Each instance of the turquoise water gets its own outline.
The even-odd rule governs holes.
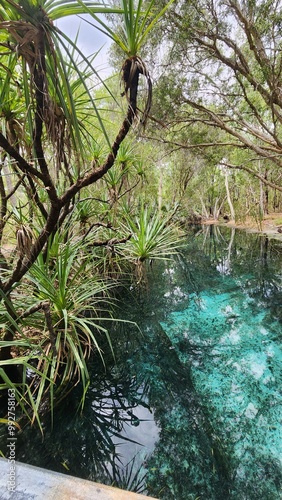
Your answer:
[[[148,269],[146,290],[125,290],[120,298],[118,316],[135,323],[115,323],[111,329],[116,358],[114,362],[105,342],[106,372],[98,358],[91,361],[92,380],[83,411],[76,411],[80,396],[79,386],[56,411],[54,430],[46,418],[43,441],[37,430],[26,431],[17,437],[17,460],[66,473],[143,492],[164,500],[219,500],[223,499],[250,500],[277,500],[282,498],[282,316],[281,309],[282,287],[282,244],[258,235],[221,228],[192,229],[182,253],[171,259],[157,263]],[[5,441],[2,437],[0,449],[5,455]]]

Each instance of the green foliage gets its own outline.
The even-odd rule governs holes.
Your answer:
[[[111,38],[122,50],[124,54],[128,57],[136,56],[139,52],[141,47],[144,43],[148,35],[165,12],[174,1],[175,0],[169,0],[165,7],[158,12],[154,12],[155,0],[152,0],[148,3],[143,0],[139,0],[136,2],[133,0],[121,0],[122,15],[121,32],[120,34],[112,30],[110,26],[104,22],[98,17],[93,9],[89,9],[88,12],[101,27],[98,29]],[[79,0],[78,5],[83,3]]]
[[[52,250],[52,245],[45,259],[41,254],[31,269],[28,278],[35,287],[34,294],[37,300],[42,301],[48,300],[53,315],[52,320],[54,329],[66,336],[81,338],[85,337],[89,352],[95,347],[102,356],[98,341],[95,336],[94,331],[108,335],[107,330],[98,325],[103,312],[109,308],[110,302],[107,296],[112,285],[103,281],[95,272],[92,257],[87,251],[86,245],[69,240],[64,244],[59,245],[56,256]]]
[[[13,297],[16,309],[10,303],[15,319],[2,312],[2,328],[12,322],[16,328],[17,338],[13,341],[0,343],[2,347],[12,345],[14,352],[24,352],[28,349],[29,353],[18,356],[13,360],[0,361],[1,376],[5,382],[1,389],[15,386],[2,370],[9,363],[22,366],[23,378],[17,389],[17,401],[27,414],[31,414],[25,407],[26,402],[32,411],[31,419],[40,422],[40,413],[44,402],[48,396],[51,407],[70,390],[71,384],[81,382],[82,386],[82,402],[89,383],[87,360],[92,352],[97,351],[103,360],[100,339],[106,339],[112,349],[109,333],[103,323],[110,320],[110,311],[112,304],[109,295],[112,284],[106,282],[97,276],[91,257],[81,243],[75,243],[69,240],[65,243],[60,242],[57,236],[44,255],[40,256],[27,275],[24,285],[18,288]],[[48,323],[48,312],[51,316]],[[26,312],[20,314],[21,309]]]
[[[132,233],[132,236],[128,242],[123,252],[125,258],[130,260],[138,265],[146,260],[162,259],[166,258],[177,251],[181,245],[181,238],[178,231],[171,221],[172,213],[164,216],[160,213],[145,206],[141,206],[139,210],[138,216],[134,217],[127,216],[124,227],[127,231]]]
[[[29,135],[29,147],[32,148],[33,120],[36,112],[34,99],[30,91],[30,84],[34,85],[35,92],[36,65],[42,65],[45,91],[44,104],[47,111],[43,118],[47,129],[47,135],[50,140],[49,147],[53,145],[58,163],[62,163],[62,143],[72,145],[75,151],[80,150],[80,155],[86,157],[89,150],[89,138],[92,134],[89,124],[89,113],[84,112],[86,107],[91,106],[105,140],[109,148],[110,140],[93,95],[90,77],[97,74],[95,66],[95,55],[89,58],[84,55],[73,40],[69,38],[56,27],[53,21],[62,17],[89,12],[101,13],[110,11],[123,12],[119,9],[109,9],[94,2],[79,2],[69,1],[47,2],[26,0],[18,3],[8,0],[3,0],[0,11],[1,31],[2,41],[4,49],[1,58],[6,58],[7,62],[1,65],[9,69],[5,71],[6,76],[3,82],[1,103],[11,103],[9,107],[21,106],[21,121],[26,120],[27,127],[25,133],[26,139]],[[10,44],[19,46],[18,51],[11,54]],[[13,93],[13,103],[7,99],[7,93]],[[7,117],[7,109],[2,111]],[[16,118],[19,120],[19,111]],[[18,126],[16,130],[18,136]]]
[[[143,42],[172,1],[159,11],[153,9],[154,3],[122,1],[121,8],[111,8],[99,3],[68,0],[51,1],[47,0],[3,0],[0,7],[0,40],[2,49],[0,71],[1,160],[1,237],[17,243],[7,257],[1,256],[1,314],[0,367],[3,393],[9,387],[15,388],[18,405],[31,421],[41,425],[41,410],[50,408],[70,390],[72,384],[81,383],[83,401],[89,382],[87,359],[94,350],[103,358],[100,342],[108,342],[113,352],[108,330],[104,325],[111,317],[110,285],[99,273],[109,274],[109,260],[116,266],[116,254],[141,262],[149,258],[156,258],[177,248],[177,236],[169,237],[167,228],[168,220],[152,224],[156,214],[146,214],[141,226],[135,225],[139,240],[146,238],[135,255],[131,242],[128,251],[120,251],[119,243],[128,241],[123,232],[133,230],[128,221],[122,230],[112,224],[118,220],[120,206],[111,212],[112,203],[125,195],[129,215],[138,202],[131,199],[131,191],[144,177],[144,166],[136,153],[134,143],[122,144],[138,114],[137,100],[139,76],[144,75],[148,85],[148,96],[143,117],[143,126],[150,108],[151,80],[143,61],[137,55]],[[128,58],[122,69],[128,106],[120,126],[112,123],[112,117],[119,106],[112,91],[104,84],[105,96],[101,97],[101,88],[95,96],[95,82],[99,81],[95,66],[95,55],[89,58],[53,23],[63,16],[89,14],[122,49]],[[107,13],[122,15],[124,29],[120,38],[96,16]],[[90,187],[104,177],[108,189],[109,201],[102,182],[96,191]],[[117,238],[108,237],[114,230]]]
[[[172,151],[174,156],[182,157],[180,151],[192,153],[195,165],[200,161],[205,164],[206,177],[196,171],[194,176],[196,188],[189,191],[188,205],[199,207],[198,198],[208,191],[211,180],[209,173],[212,165],[217,166],[223,161],[228,168],[247,171],[245,177],[238,172],[234,172],[235,185],[229,185],[231,200],[236,210],[236,215],[246,215],[250,212],[249,199],[254,204],[261,203],[263,190],[268,204],[267,211],[278,210],[276,194],[281,191],[281,183],[277,171],[281,172],[281,112],[282,102],[279,90],[281,77],[281,6],[271,4],[268,0],[234,3],[228,0],[224,3],[220,2],[212,7],[207,0],[183,2],[180,10],[177,4],[173,4],[154,33],[153,39],[149,41],[151,59],[160,47],[161,53],[156,71],[158,77],[154,89],[153,116],[161,120],[160,127],[152,123],[151,135],[166,148],[167,154]],[[224,184],[220,197],[222,203],[224,195]],[[237,194],[238,189],[243,192],[239,200]],[[251,180],[245,181],[249,175]],[[225,203],[225,211],[229,208]],[[275,195],[273,187],[277,190]]]

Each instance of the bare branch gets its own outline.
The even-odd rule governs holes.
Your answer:
[[[113,238],[106,240],[97,240],[92,243],[93,246],[96,247],[105,246],[109,247],[113,247],[118,244],[126,243],[132,236],[132,234],[127,235],[129,236],[120,239],[114,238]]]
[[[278,192],[282,192],[282,186],[273,182],[269,181],[265,176],[243,164],[239,165],[234,165],[224,161],[222,161],[221,164],[231,169],[233,169],[242,170],[247,172],[261,181],[263,184],[273,188],[274,189],[280,191]]]

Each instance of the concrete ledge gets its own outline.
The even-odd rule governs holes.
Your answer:
[[[18,462],[10,462],[6,459],[0,458],[0,496],[1,500],[95,500],[143,500],[153,498],[130,492],[82,479],[47,470]],[[9,482],[13,477],[13,473],[15,478],[15,489],[9,491]]]

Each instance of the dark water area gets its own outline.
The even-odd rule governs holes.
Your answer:
[[[105,368],[98,357],[90,361],[91,381],[82,412],[78,406],[81,394],[78,386],[55,411],[53,430],[48,419],[44,424],[44,439],[34,427],[18,434],[16,454],[19,461],[80,477],[139,491],[164,500],[276,500],[282,497],[282,243],[264,236],[231,229],[210,226],[192,229],[181,252],[171,259],[157,262],[147,269],[147,288],[124,290],[117,314],[124,321],[115,323],[110,331],[115,354],[115,362],[105,342],[104,348]],[[0,440],[0,451],[5,454],[6,441],[4,436]]]

